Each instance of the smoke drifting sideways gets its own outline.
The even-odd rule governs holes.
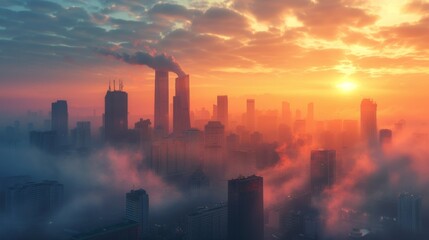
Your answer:
[[[364,146],[357,146],[347,158],[341,158],[341,154],[337,154],[337,164],[341,162],[342,169],[337,170],[337,178],[335,184],[330,188],[325,189],[321,196],[312,200],[311,206],[319,212],[324,235],[336,239],[341,236],[347,235],[354,228],[361,228],[372,229],[380,224],[380,219],[395,221],[397,217],[397,206],[399,194],[406,192],[422,196],[422,222],[425,227],[429,220],[429,167],[427,163],[429,135],[419,134],[427,129],[405,129],[401,132],[395,133],[393,143],[387,148],[368,149]],[[264,202],[266,208],[283,206],[289,196],[296,196],[309,190],[310,178],[310,150],[314,148],[312,144],[300,145],[294,145],[284,145],[278,148],[280,159],[278,163],[273,167],[262,170],[258,174],[264,177]],[[429,229],[423,227],[422,232],[425,236],[429,235]],[[385,234],[395,234],[390,231]],[[398,239],[408,239],[395,236]]]
[[[100,54],[106,56],[111,56],[118,60],[131,64],[140,65],[145,65],[155,70],[160,70],[174,72],[180,77],[186,76],[186,74],[179,65],[173,57],[168,55],[164,53],[160,54],[151,54],[143,52],[137,52],[131,55],[126,53],[120,53],[107,49],[95,49]]]
[[[17,233],[22,232],[22,228],[27,229],[37,229],[47,234],[42,236],[63,236],[63,229],[67,228],[72,232],[84,232],[96,228],[120,222],[125,217],[125,194],[133,189],[143,188],[148,192],[149,196],[151,216],[163,215],[175,209],[177,205],[186,202],[181,191],[168,183],[151,171],[143,167],[143,161],[142,153],[126,149],[120,150],[108,147],[99,149],[86,156],[82,156],[73,154],[57,156],[47,154],[36,149],[24,146],[10,147],[0,145],[0,177],[27,175],[35,182],[46,180],[55,180],[64,185],[64,203],[60,210],[49,218],[49,223],[42,223],[34,227],[34,221],[24,219],[10,220],[7,215],[0,214],[0,236],[9,236],[14,240]]]

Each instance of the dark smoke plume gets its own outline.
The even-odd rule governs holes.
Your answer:
[[[103,55],[107,56],[111,56],[119,60],[123,61],[127,63],[141,65],[146,65],[151,68],[155,70],[163,70],[172,72],[176,73],[180,77],[185,76],[186,74],[175,60],[174,57],[163,54],[152,55],[148,53],[142,52],[137,52],[131,55],[126,53],[120,53],[106,49],[97,49],[97,52]]]

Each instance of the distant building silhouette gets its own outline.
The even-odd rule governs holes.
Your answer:
[[[242,177],[228,181],[228,239],[231,240],[243,239],[250,240],[264,240],[264,216],[263,193],[263,178],[258,176],[251,176],[249,177]]]
[[[360,112],[361,116],[361,137],[364,142],[369,144],[370,146],[374,146],[377,142],[377,104],[371,99],[363,99],[361,103],[361,108]]]
[[[88,121],[80,121],[76,123],[76,128],[71,131],[72,138],[72,142],[75,148],[81,150],[86,150],[90,148],[91,144],[91,123]]]
[[[68,143],[68,130],[69,132],[68,123],[68,110],[67,101],[63,100],[59,100],[51,104],[51,111],[52,117],[51,122],[52,126],[52,130],[57,132],[58,144],[58,145],[63,146],[67,145]]]
[[[392,143],[392,139],[393,135],[392,130],[388,129],[381,129],[379,132],[379,137],[380,145],[383,146],[390,145]]]
[[[58,149],[58,140],[57,134],[59,134],[55,131],[30,131],[29,136],[29,140],[30,144],[36,147],[41,150],[52,153],[57,151]]]
[[[87,232],[75,235],[70,240],[116,240],[120,239],[129,240],[139,240],[138,233],[139,224],[134,221],[125,221],[123,222],[103,227]]]
[[[189,75],[184,75],[186,76],[181,76],[176,78],[175,87],[175,95],[173,98],[173,132],[177,135],[181,135],[185,131],[191,128],[190,121],[190,98]]]
[[[246,122],[246,126],[248,130],[248,131],[253,132],[255,129],[256,114],[255,105],[255,100],[253,99],[247,99]]]
[[[187,240],[227,240],[227,228],[228,212],[226,204],[219,204],[212,207],[203,207],[192,213],[187,216]]]
[[[217,96],[217,120],[221,122],[225,127],[226,130],[228,127],[228,96],[224,95],[222,96]]]
[[[113,92],[110,87],[105,96],[105,102],[104,125],[104,130],[105,140],[108,142],[113,142],[122,141],[126,136],[128,128],[128,94],[122,90],[121,86],[119,91],[114,88]]]
[[[145,190],[141,189],[137,190],[132,190],[126,194],[126,208],[125,217],[127,220],[131,220],[139,223],[139,239],[144,239],[148,235],[149,231],[149,197]]]
[[[6,202],[5,200],[6,212],[13,217],[21,217],[34,218],[47,217],[51,216],[59,210],[63,203],[63,185],[55,181],[44,181],[39,183],[31,182],[20,184],[10,187],[6,190]]]
[[[322,193],[325,188],[328,188],[333,186],[335,182],[336,170],[336,150],[313,150],[311,153],[310,174],[311,190],[313,195],[318,195]]]
[[[292,115],[290,106],[289,102],[283,101],[282,104],[282,122],[287,125],[287,126],[292,127]]]
[[[417,233],[421,230],[422,224],[422,200],[421,196],[416,195],[408,193],[403,193],[399,195],[397,208],[398,214],[398,222],[401,229],[410,232]]]

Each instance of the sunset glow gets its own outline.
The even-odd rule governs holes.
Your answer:
[[[356,90],[357,86],[358,85],[354,82],[350,81],[344,81],[340,83],[335,86],[341,91],[347,93],[351,92],[355,90]]]

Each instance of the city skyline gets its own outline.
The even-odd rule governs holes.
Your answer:
[[[425,106],[420,103],[427,85],[424,54],[425,20],[427,16],[425,1],[397,1],[393,3],[357,1],[302,1],[298,4],[292,1],[276,5],[275,0],[261,6],[259,1],[209,1],[202,5],[191,1],[166,2],[158,5],[151,1],[144,3],[126,1],[106,3],[93,2],[72,4],[64,0],[51,4],[16,2],[9,2],[2,4],[5,20],[2,32],[2,65],[1,112],[17,115],[29,108],[41,109],[48,103],[61,97],[68,99],[70,111],[75,115],[86,116],[102,112],[103,104],[98,97],[113,79],[122,79],[130,96],[130,116],[152,115],[153,102],[154,72],[146,67],[130,66],[99,55],[95,49],[102,47],[130,54],[137,51],[169,55],[175,58],[185,71],[192,73],[192,80],[196,91],[191,92],[191,97],[199,100],[191,103],[191,111],[209,105],[218,94],[229,95],[230,112],[239,112],[246,107],[234,98],[260,98],[259,106],[265,110],[273,100],[294,102],[302,109],[301,103],[305,98],[309,102],[319,100],[319,106],[328,107],[340,99],[342,104],[335,108],[335,114],[343,118],[354,114],[349,108],[355,106],[350,102],[370,97],[376,99],[380,104],[393,106],[381,114],[390,118],[396,118],[403,112],[418,120],[426,120],[427,116],[420,115]],[[31,13],[39,20],[31,23],[41,31],[36,33],[11,20],[21,17],[24,23]],[[21,41],[16,31],[19,27],[22,36],[32,36],[31,40]],[[63,35],[71,40],[62,45],[57,43]],[[3,103],[11,98],[15,101],[14,107]],[[49,24],[44,24],[54,17],[62,20]],[[223,22],[215,22],[215,16],[222,16]],[[336,15],[338,19],[327,17],[323,14]],[[399,101],[396,97],[398,93],[405,97]],[[231,25],[224,31],[220,26]],[[74,91],[80,91],[79,97],[75,96]],[[414,103],[415,109],[406,108]],[[218,57],[223,57],[226,61],[218,61]],[[152,29],[157,29],[159,34],[154,34]],[[190,51],[196,46],[199,51]],[[49,11],[53,12],[52,16],[46,15]],[[320,17],[325,21],[314,21]],[[57,96],[51,95],[54,89]]]
[[[87,1],[61,0],[0,0],[0,217],[0,239],[21,240],[162,240],[420,240],[429,239],[429,166],[429,115],[427,111],[429,15],[429,0],[365,0],[99,0]]]

